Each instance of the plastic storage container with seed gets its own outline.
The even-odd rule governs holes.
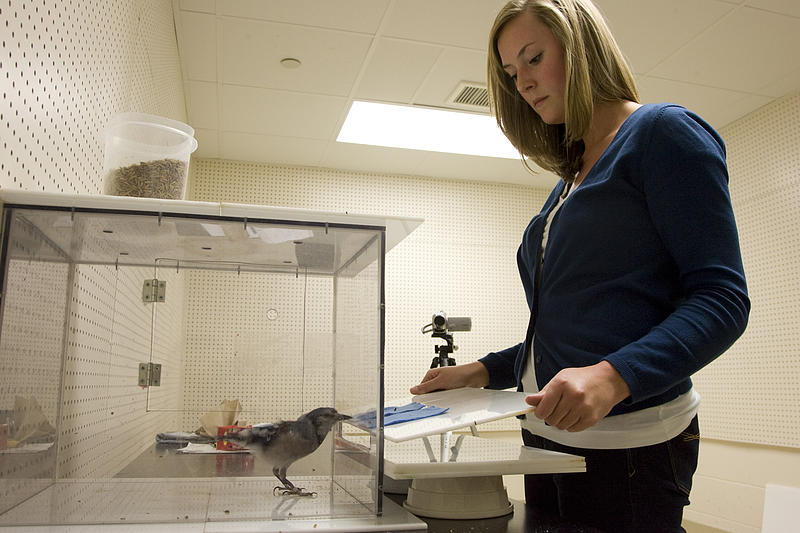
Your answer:
[[[104,180],[104,193],[109,195],[175,199],[184,199],[190,155],[197,147],[193,128],[182,122],[158,116],[140,113],[122,113],[112,117],[105,129]]]

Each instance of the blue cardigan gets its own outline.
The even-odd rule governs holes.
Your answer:
[[[537,382],[541,389],[561,368],[589,366],[605,359],[622,375],[632,394],[611,411],[611,416],[664,403],[691,389],[690,376],[725,351],[745,331],[750,307],[734,218],[729,194],[724,142],[703,119],[675,104],[644,105],[631,114],[578,188],[574,190],[551,221],[547,251],[538,284],[535,275],[540,256],[544,221],[566,184],[560,182],[551,193],[541,212],[529,222],[517,254],[518,266],[531,314],[525,342],[480,358],[490,373],[490,389],[521,388],[521,377],[532,338]]]

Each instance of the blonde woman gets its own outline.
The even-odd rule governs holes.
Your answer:
[[[541,512],[612,532],[679,531],[697,461],[699,438],[697,412],[700,399],[689,377],[727,349],[745,331],[750,307],[730,198],[723,140],[708,124],[692,112],[673,104],[640,105],[632,74],[602,16],[589,0],[522,0],[509,2],[498,14],[490,35],[488,69],[489,94],[498,125],[526,159],[562,177],[524,233],[516,258],[531,315],[523,342],[464,365],[431,369],[411,392],[415,394],[464,386],[522,389],[535,410],[521,421],[525,444],[585,456],[587,473],[526,477],[526,502]]]

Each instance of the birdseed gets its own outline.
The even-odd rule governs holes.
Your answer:
[[[174,159],[163,159],[153,161],[143,162],[110,171],[107,176],[107,194],[122,196],[128,196],[171,199],[182,199],[183,195],[187,166],[186,162]]]

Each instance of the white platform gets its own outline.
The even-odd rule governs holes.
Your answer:
[[[386,402],[387,406],[404,405],[412,401],[449,409],[446,413],[428,418],[386,426],[384,430],[385,439],[394,442],[401,442],[426,436],[439,434],[514,416],[533,411],[534,407],[527,404],[524,400],[527,394],[523,392],[493,390],[474,388],[463,388],[437,392]]]
[[[526,393],[470,388],[462,388],[385,402],[387,406],[404,406],[412,401],[447,409],[446,413],[384,427],[384,475],[393,480],[412,480],[404,506],[419,516],[448,519],[479,519],[499,517],[512,513],[513,507],[503,486],[502,475],[585,472],[585,462],[583,457],[526,447],[503,441],[452,432],[467,428],[476,436],[480,424],[529,412],[535,409],[525,402]],[[344,441],[350,441],[354,447],[370,448],[375,435],[343,435]]]
[[[522,446],[514,443],[465,435],[433,436],[400,443],[385,442],[384,453],[384,473],[394,479],[473,477],[499,475],[585,472],[585,462],[583,457]],[[440,452],[443,447],[448,451],[443,462]],[[443,439],[449,439],[445,446],[440,445]],[[453,448],[457,448],[454,458]],[[427,439],[429,446],[424,443]]]
[[[585,472],[585,462],[583,457],[527,447],[504,441],[448,433],[398,443],[385,441],[384,454],[384,474],[394,480],[413,480],[408,489],[404,507],[419,516],[448,519],[482,519],[502,516],[512,512],[513,508],[503,484],[502,475]]]

